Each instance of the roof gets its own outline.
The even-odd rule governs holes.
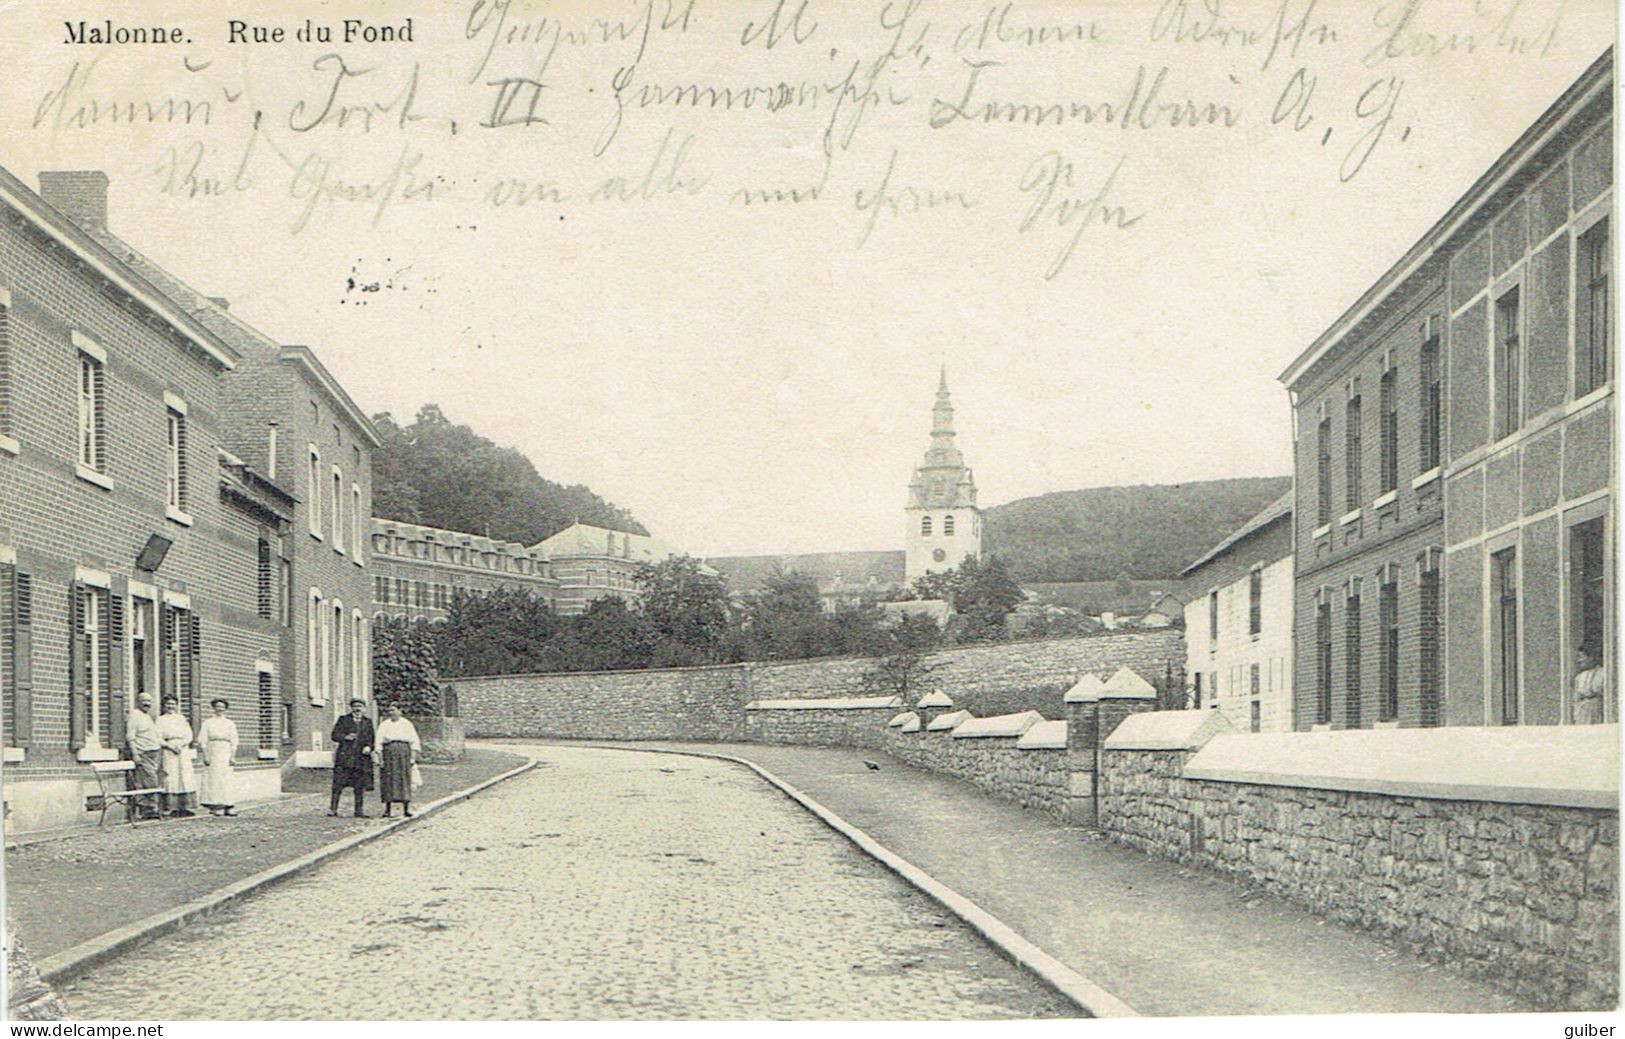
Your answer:
[[[905,575],[904,553],[899,550],[880,550],[799,554],[708,557],[707,562],[727,578],[731,592],[751,592],[763,589],[768,579],[776,574],[801,573],[814,579],[822,590],[828,585],[860,586],[872,583],[881,586],[902,586]]]
[[[279,359],[300,367],[321,388],[327,393],[351,422],[369,441],[373,447],[382,447],[382,442],[371,422],[338,382],[321,363],[310,346],[290,345],[280,348]]]
[[[1188,576],[1200,567],[1211,561],[1242,541],[1281,520],[1288,519],[1292,515],[1294,492],[1289,490],[1245,523],[1202,556],[1181,571],[1181,577]]]
[[[1574,118],[1594,97],[1611,97],[1614,49],[1611,45],[1494,163],[1422,237],[1279,376],[1279,381],[1290,387],[1372,313],[1377,310],[1382,302],[1425,264],[1436,250],[1471,221],[1482,207],[1492,199],[1536,152],[1570,124]]]
[[[194,317],[183,303],[150,278],[144,271],[57,210],[7,170],[0,166],[0,201],[14,209],[44,234],[67,247],[78,259],[110,281],[153,314],[161,319],[223,369],[233,368],[239,356],[233,348]]]
[[[540,550],[555,560],[584,557],[621,559],[642,563],[660,562],[677,554],[670,545],[651,536],[606,528],[584,523],[578,521],[529,548],[533,551]],[[702,571],[710,568],[702,566]]]
[[[1143,610],[1165,593],[1179,599],[1183,588],[1180,578],[1124,579],[1072,582],[1022,582],[1023,589],[1035,594],[1039,604],[1068,607],[1092,614],[1110,611],[1120,615],[1127,615]]]
[[[481,535],[403,521],[374,517],[372,521],[372,529],[375,534],[396,534],[410,539],[433,540],[439,543],[454,545],[466,544],[474,550],[484,552],[499,552],[515,556],[541,555],[516,542],[507,542]]]
[[[232,313],[218,301],[192,288],[106,228],[87,229],[87,234],[151,282],[232,351],[234,359],[256,347],[302,369],[305,375],[329,396],[355,428],[376,448],[382,443],[370,420],[320,362],[308,346],[284,346]]]

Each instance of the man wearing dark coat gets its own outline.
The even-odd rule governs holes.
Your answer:
[[[357,699],[350,702],[351,713],[339,718],[334,725],[330,739],[335,743],[329,816],[337,816],[341,791],[346,787],[353,789],[355,817],[366,817],[363,807],[364,792],[373,788],[373,760],[372,756],[375,734],[373,723],[365,714],[366,702]]]

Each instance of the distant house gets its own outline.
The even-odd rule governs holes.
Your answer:
[[[639,594],[636,578],[641,566],[660,563],[679,553],[667,543],[649,536],[608,529],[577,522],[528,549],[546,559],[557,582],[554,604],[560,614],[580,614],[592,601],[615,595],[630,606],[636,604]],[[707,565],[705,572],[717,573]]]
[[[1136,627],[1157,629],[1169,627],[1182,622],[1184,606],[1181,599],[1170,593],[1163,592],[1156,595],[1148,609],[1134,622]]]
[[[880,607],[888,623],[898,623],[908,616],[925,616],[933,620],[939,628],[945,627],[954,615],[952,607],[948,602],[938,599],[930,600],[913,600],[881,603]]]
[[[705,561],[726,579],[730,594],[740,598],[762,590],[773,575],[797,573],[810,577],[817,585],[820,598],[826,610],[880,598],[903,587],[904,555],[903,551],[856,551],[802,554],[712,557]]]
[[[1292,710],[1293,608],[1292,495],[1286,493],[1182,571],[1190,598],[1183,610],[1186,633],[1186,670],[1197,706],[1220,709],[1240,731],[1289,731],[1293,726]]]

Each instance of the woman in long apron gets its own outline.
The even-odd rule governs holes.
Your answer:
[[[168,813],[175,816],[188,817],[195,814],[197,781],[194,772],[194,734],[184,715],[180,714],[178,697],[166,695],[162,702],[162,712],[157,723],[162,746],[164,800]]]
[[[385,805],[383,816],[390,817],[394,803],[402,803],[404,816],[411,817],[410,804],[412,793],[411,776],[416,756],[422,746],[414,725],[403,716],[398,704],[390,704],[387,710],[387,717],[378,727],[376,737],[380,753],[380,795]]]
[[[198,741],[202,744],[205,764],[201,785],[201,802],[213,815],[234,816],[235,790],[233,759],[239,740],[237,726],[226,714],[230,701],[217,697],[211,701],[212,715],[202,723],[198,733]]]

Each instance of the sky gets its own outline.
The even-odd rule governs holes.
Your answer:
[[[973,4],[915,0],[837,4],[830,0],[391,3],[362,0],[233,7],[243,38],[282,28],[280,41],[233,42],[231,18],[209,5],[82,5],[71,23],[43,4],[0,5],[0,38],[23,43],[0,99],[0,163],[32,185],[41,169],[102,168],[112,177],[110,225],[116,233],[280,341],[310,345],[363,409],[407,419],[424,403],[529,456],[547,479],[586,484],[681,549],[706,555],[901,548],[906,485],[926,446],[939,365],[947,368],[961,443],[985,506],[1057,490],[1288,473],[1291,409],[1277,378],[1614,39],[1611,4],[1463,0]],[[182,42],[123,46],[68,42],[106,19],[121,27],[174,26]],[[411,42],[343,42],[346,18],[356,30],[410,27]],[[307,22],[333,42],[296,38]]]

